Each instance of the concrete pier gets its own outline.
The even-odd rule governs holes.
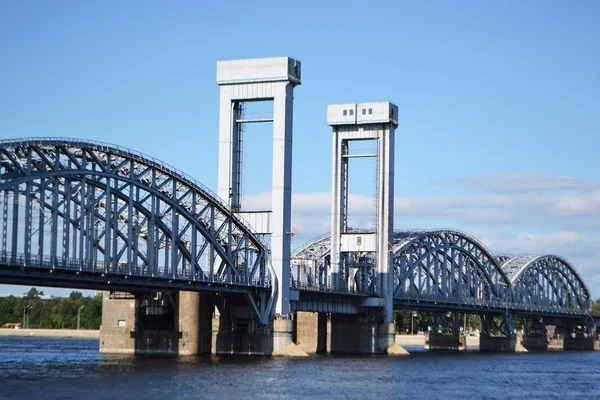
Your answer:
[[[124,293],[120,296],[111,296],[109,291],[102,292],[102,322],[100,328],[100,353],[135,354],[135,338],[130,334],[136,330],[136,301],[134,296],[128,293]]]
[[[298,347],[308,354],[325,353],[327,350],[327,318],[325,313],[311,312],[297,312],[294,322],[295,322],[295,342]]]
[[[509,336],[493,336],[481,334],[479,340],[479,351],[486,352],[516,352],[518,340],[517,335],[513,334]]]
[[[449,334],[429,333],[425,333],[425,343],[424,348],[427,350],[446,350],[465,351],[467,347],[465,335],[457,333]]]
[[[547,335],[543,334],[525,334],[522,339],[522,343],[523,347],[530,351],[544,351],[549,349],[549,341]]]
[[[563,349],[566,350],[596,351],[600,350],[600,346],[598,338],[593,336],[575,335],[566,335],[563,343]]]
[[[386,354],[391,346],[395,344],[395,324],[378,323],[363,321],[359,316],[339,315],[333,314],[327,326],[327,353]]]

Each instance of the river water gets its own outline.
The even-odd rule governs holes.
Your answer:
[[[558,352],[503,354],[487,354],[470,351],[466,353],[431,353],[418,348],[407,348],[413,353],[407,357],[363,356],[318,356],[302,359],[291,359],[259,357],[231,357],[160,359],[102,355],[98,351],[98,340],[1,337],[0,342],[0,399],[204,399],[304,398],[349,399],[522,399],[575,398],[600,399],[600,352]]]

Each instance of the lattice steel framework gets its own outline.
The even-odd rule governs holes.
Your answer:
[[[271,292],[271,275],[269,271],[267,245],[242,221],[234,216],[225,204],[199,183],[166,164],[131,150],[100,143],[67,139],[25,139],[0,141],[0,211],[2,215],[0,230],[0,278],[5,282],[26,284],[30,280],[37,279],[49,286],[93,287],[104,288],[111,284],[126,288],[146,287],[247,293],[262,321],[266,323],[272,307],[272,300],[267,304],[265,293]]]
[[[436,308],[467,309],[472,311],[482,309],[530,314],[590,315],[591,299],[589,290],[575,268],[563,258],[550,255],[543,256],[527,255],[514,257],[508,254],[493,254],[475,238],[463,232],[452,230],[409,230],[395,231],[392,239],[394,274],[394,300],[405,305],[418,303],[423,307],[434,304]],[[331,243],[330,236],[326,234],[310,241],[295,250],[292,256],[292,266],[297,268],[297,279],[291,284],[299,289],[339,291],[326,285],[326,280]],[[374,293],[371,287],[360,282],[374,267],[375,262],[368,253],[348,255],[350,259],[360,260],[351,265],[363,266],[355,276],[355,292],[369,295]]]
[[[591,299],[590,292],[580,275],[568,261],[561,257],[554,255],[523,255],[512,258],[500,266],[510,279],[513,289],[516,302],[525,305],[568,309],[589,310],[591,306]]]
[[[491,305],[510,300],[509,293],[510,281],[496,263],[492,254],[485,246],[471,236],[462,232],[450,230],[438,230],[436,231],[406,231],[399,236],[400,242],[394,250],[394,298],[411,299],[437,299],[449,303],[457,303],[473,305]]]

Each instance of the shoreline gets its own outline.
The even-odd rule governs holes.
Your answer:
[[[0,329],[0,337],[33,337],[56,338],[66,338],[99,339],[99,330],[92,330],[60,329],[5,329]]]
[[[406,335],[396,334],[396,343],[401,346],[408,346],[423,347],[425,343],[425,335]],[[479,348],[479,337],[471,336],[467,336],[466,339],[467,348]]]

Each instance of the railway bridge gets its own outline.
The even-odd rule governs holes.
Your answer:
[[[597,344],[591,312],[591,293],[575,268],[560,255],[495,255],[471,235],[453,230],[393,230],[394,166],[394,139],[398,110],[391,102],[331,105],[328,109],[328,122],[333,128],[331,231],[291,252],[291,165],[293,90],[300,82],[300,62],[287,57],[264,59],[224,61],[217,65],[217,81],[221,88],[218,191],[217,195],[184,173],[156,159],[133,150],[88,140],[53,138],[26,138],[0,141],[0,279],[1,283],[103,290],[103,317],[100,348],[101,352],[191,354],[299,354],[326,351],[334,352],[397,353],[393,309],[431,311],[433,329],[428,338],[430,348],[461,348],[460,314],[479,314],[482,321],[481,350],[513,350],[520,344],[529,348],[547,348],[549,325],[560,335],[565,348],[593,349]],[[244,207],[242,192],[244,126],[265,121],[273,125],[272,210],[249,210]],[[349,163],[354,157],[373,157],[376,167],[375,228],[358,230],[349,227],[348,189]],[[273,102],[273,114],[256,116],[248,113],[249,105],[263,101]],[[449,331],[437,333],[438,318],[447,320],[449,311],[453,316]],[[356,151],[355,142],[373,143],[372,152]],[[515,325],[518,320],[525,328],[523,337],[516,336]]]

